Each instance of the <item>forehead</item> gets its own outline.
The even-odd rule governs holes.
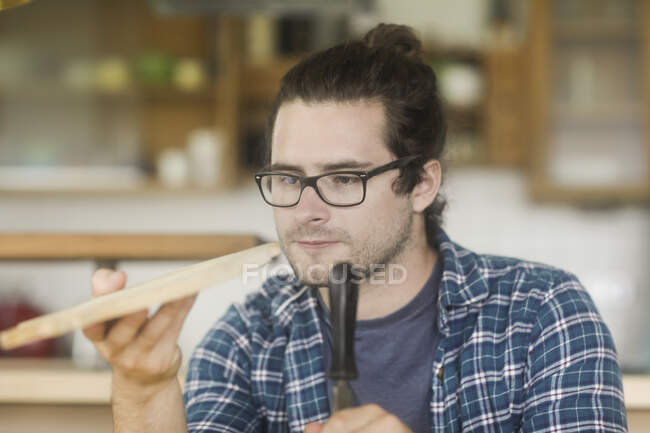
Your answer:
[[[279,110],[274,127],[272,142],[271,162],[299,166],[307,170],[316,168],[325,164],[345,160],[353,160],[377,162],[390,160],[390,153],[384,143],[384,111],[380,102],[337,103],[333,102],[307,104],[300,100],[283,104]]]

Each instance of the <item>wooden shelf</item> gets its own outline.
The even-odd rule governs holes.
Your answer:
[[[567,22],[558,22],[554,23],[551,31],[554,39],[564,42],[575,41],[586,41],[601,40],[609,42],[614,41],[628,41],[640,38],[640,33],[634,22],[627,20],[595,20],[578,20]]]
[[[259,244],[260,240],[256,236],[245,234],[146,234],[60,234],[38,233],[0,233],[0,260],[56,260],[79,259],[117,260],[124,259],[138,260],[209,259],[251,248]]]
[[[650,388],[650,375],[623,375],[623,383],[627,410],[646,410],[650,409]]]
[[[627,103],[618,103],[609,101],[607,104],[595,104],[590,107],[573,107],[569,105],[557,103],[552,108],[552,115],[554,120],[564,123],[584,123],[593,124],[593,126],[601,125],[610,126],[618,124],[622,124],[627,125],[631,123],[642,124],[645,120],[645,110],[642,104],[633,102]]]
[[[60,359],[48,360],[14,359],[0,359],[0,403],[27,403],[36,404],[40,403],[59,404],[110,404],[110,386],[111,374],[110,370],[83,370],[78,368],[69,360]],[[623,375],[623,383],[627,410],[650,410],[650,375]],[[178,379],[183,386],[185,378],[185,371],[181,371]]]
[[[137,97],[145,101],[151,101],[156,102],[169,100],[174,102],[174,103],[186,101],[196,101],[213,102],[218,95],[215,84],[191,90],[185,90],[170,86],[164,86],[160,87],[152,86],[148,87],[144,86],[136,90]]]
[[[19,186],[0,186],[0,196],[51,196],[120,195],[128,196],[133,195],[199,195],[216,194],[230,192],[237,188],[249,185],[253,182],[253,174],[249,172],[243,167],[239,167],[233,174],[234,179],[227,183],[222,183],[209,187],[201,187],[190,184],[178,187],[172,187],[164,184],[154,178],[141,181],[134,181],[132,185],[128,184],[113,187],[97,185],[85,185],[81,183],[70,188],[66,184],[59,186],[52,183],[46,186],[35,185]]]
[[[229,188],[220,186],[208,188],[203,188],[188,186],[180,187],[176,188],[163,185],[156,182],[152,182],[141,185],[130,187],[118,187],[114,188],[106,187],[53,188],[0,188],[0,195],[15,196],[63,196],[86,195],[192,195],[213,194],[228,191]]]
[[[531,184],[531,193],[534,199],[540,201],[573,203],[576,204],[596,206],[608,206],[632,203],[641,204],[650,203],[650,185],[646,186],[635,185],[627,186],[606,186],[601,187],[595,186],[567,186],[551,184],[544,180],[536,179]]]
[[[22,359],[20,360],[0,360],[0,403],[29,403],[74,404],[106,404],[110,403],[111,387],[111,370],[83,370],[76,368],[72,361],[60,360],[36,360]]]
[[[425,41],[423,49],[423,57],[428,60],[433,61],[441,60],[442,61],[450,60],[463,62],[476,63],[484,61],[485,54],[484,50],[476,47],[459,45],[440,45],[430,41]]]
[[[170,100],[175,102],[184,101],[213,101],[217,95],[216,90],[216,85],[212,84],[190,90],[186,90],[170,85],[146,85],[130,86],[120,90],[112,91],[105,91],[98,89],[80,89],[68,88],[58,82],[50,83],[32,83],[5,88],[0,88],[0,96],[7,97],[14,97],[24,99],[35,99],[42,100],[53,99],[57,101],[85,100],[93,99],[103,102],[125,102],[132,103],[138,101],[159,101]]]
[[[85,405],[110,404],[111,392],[111,370],[107,369],[95,370],[86,370],[78,368],[71,360],[63,359],[0,359],[0,403],[7,404],[17,403],[26,404],[78,404]],[[178,376],[182,387],[185,381],[185,370],[181,370]]]

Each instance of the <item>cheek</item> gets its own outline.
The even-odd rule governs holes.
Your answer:
[[[287,235],[291,228],[291,219],[289,213],[279,208],[274,208],[273,213],[276,231],[279,241],[281,246],[286,247],[285,243],[288,236]]]
[[[357,226],[360,231],[379,238],[389,236],[391,231],[404,222],[404,218],[411,212],[411,200],[400,196],[396,196],[390,189],[388,184],[381,192],[367,197],[367,206],[363,215],[359,215],[359,222]]]
[[[378,226],[384,226],[386,215],[386,204],[381,202],[376,203],[372,201],[365,201],[361,206],[348,208],[345,212],[340,212],[338,216],[334,222],[335,226],[345,230],[354,243],[358,242],[363,243],[371,237],[378,236]]]
[[[273,207],[273,213],[275,225],[279,235],[281,235],[286,227],[289,226],[290,215],[283,209]]]

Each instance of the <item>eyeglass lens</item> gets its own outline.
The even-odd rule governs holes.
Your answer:
[[[325,176],[318,178],[316,184],[321,196],[329,203],[335,205],[348,205],[360,203],[363,199],[364,191],[364,186],[361,177],[355,174],[349,173],[339,173]],[[262,189],[265,199],[273,205],[282,206],[290,206],[296,204],[300,200],[301,187],[301,183],[299,178],[295,176],[279,174],[272,175],[264,175],[261,181]]]

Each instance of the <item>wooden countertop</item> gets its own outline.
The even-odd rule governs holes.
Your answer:
[[[61,404],[108,404],[110,400],[110,386],[111,374],[110,370],[84,370],[77,368],[70,360],[0,359],[0,403]],[[627,410],[650,410],[650,375],[624,375],[623,380]],[[185,372],[178,374],[182,385],[184,381]]]

